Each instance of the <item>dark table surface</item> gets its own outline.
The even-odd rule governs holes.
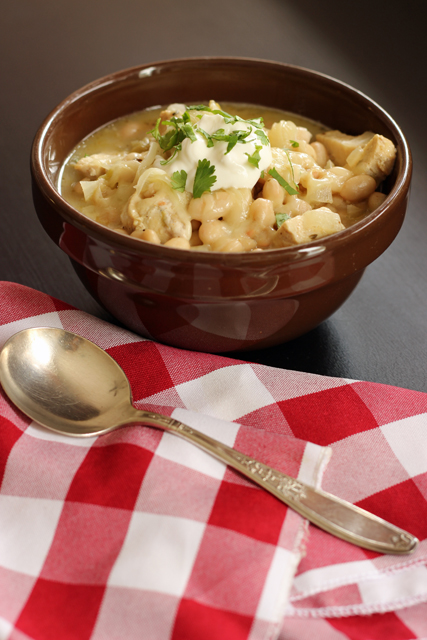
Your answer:
[[[66,257],[45,234],[36,217],[32,202],[29,167],[30,146],[37,128],[52,108],[75,89],[105,74],[131,66],[165,59],[210,55],[253,57],[285,62],[317,70],[351,84],[381,104],[401,126],[410,143],[415,165],[409,206],[403,228],[390,248],[368,268],[354,293],[332,317],[312,332],[290,343],[266,350],[240,354],[240,358],[280,367],[334,376],[369,380],[427,392],[426,364],[427,340],[426,278],[427,274],[427,192],[426,117],[427,113],[425,23],[426,4],[422,0],[397,3],[363,0],[353,3],[331,0],[326,3],[308,0],[217,0],[205,4],[198,0],[148,2],[144,0],[86,0],[67,3],[56,0],[15,0],[2,5],[0,24],[0,71],[1,183],[0,279],[17,282],[48,293],[97,316],[112,320],[92,299],[78,279]]]

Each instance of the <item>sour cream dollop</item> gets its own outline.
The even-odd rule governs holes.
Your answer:
[[[226,124],[224,117],[218,114],[205,113],[195,128],[196,140],[192,141],[187,137],[182,143],[182,148],[171,162],[162,167],[170,177],[177,171],[185,171],[187,175],[185,190],[193,193],[194,180],[199,160],[207,159],[215,169],[216,181],[210,190],[226,189],[231,187],[238,188],[252,188],[260,178],[261,172],[269,167],[272,161],[272,156],[270,144],[263,144],[256,134],[256,128],[248,122],[238,121],[233,124]],[[245,139],[245,143],[239,142],[227,153],[227,141],[214,141],[214,145],[208,148],[206,137],[200,132],[199,127],[211,136],[221,128],[226,136],[236,131],[251,131]],[[257,146],[260,158],[257,167],[249,161],[247,157],[253,155],[257,150]]]

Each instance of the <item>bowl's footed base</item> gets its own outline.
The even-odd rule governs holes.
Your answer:
[[[71,259],[75,272],[91,294],[113,317],[130,330],[144,337],[179,348],[210,353],[220,353],[261,349],[280,344],[301,336],[317,326],[335,312],[351,294],[363,274],[363,269],[342,280],[312,291],[285,298],[230,300],[219,302],[177,300],[166,295],[141,291],[88,269]]]

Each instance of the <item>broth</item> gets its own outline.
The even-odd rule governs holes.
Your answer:
[[[176,105],[148,109],[119,119],[95,131],[76,147],[63,167],[60,185],[61,194],[73,207],[94,220],[116,231],[142,240],[179,248],[201,251],[256,251],[295,245],[317,240],[348,227],[372,212],[386,197],[379,190],[380,181],[392,170],[396,150],[390,141],[371,132],[366,132],[359,136],[348,136],[336,131],[328,131],[319,123],[285,112],[254,105],[218,104],[211,101],[209,107]]]

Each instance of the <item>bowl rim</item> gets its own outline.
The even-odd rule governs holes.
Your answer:
[[[410,147],[399,125],[387,111],[367,95],[348,84],[324,73],[296,65],[272,60],[248,57],[230,56],[200,56],[169,59],[150,62],[115,71],[94,80],[75,90],[54,107],[39,126],[32,143],[30,166],[32,176],[38,186],[54,207],[67,222],[83,231],[96,240],[134,254],[151,255],[158,258],[203,263],[217,261],[230,266],[248,266],[254,262],[258,265],[262,263],[268,264],[277,262],[278,256],[282,256],[282,262],[294,262],[315,256],[328,251],[333,251],[351,242],[368,231],[370,226],[381,218],[394,200],[404,197],[409,188],[412,172],[412,157]],[[376,110],[393,131],[398,151],[401,155],[401,168],[392,189],[382,204],[362,220],[339,232],[312,242],[289,247],[285,247],[254,252],[239,252],[197,251],[190,249],[181,249],[159,245],[121,234],[99,223],[80,212],[67,202],[53,185],[43,159],[43,150],[48,136],[56,121],[69,106],[95,91],[136,75],[140,78],[150,76],[154,73],[170,72],[171,68],[184,65],[216,64],[226,64],[257,65],[281,68],[321,79],[358,97],[372,110]]]

